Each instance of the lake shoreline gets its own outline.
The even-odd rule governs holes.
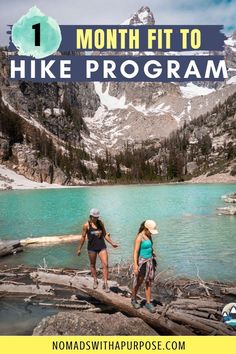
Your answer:
[[[85,183],[77,185],[68,185],[50,184],[45,182],[41,183],[33,181],[28,179],[22,175],[18,175],[17,173],[3,165],[0,165],[0,191],[13,190],[37,190],[60,189],[68,189],[88,187],[115,186],[128,186],[159,185],[174,185],[197,184],[236,184],[236,176],[232,176],[227,173],[220,174],[216,174],[211,176],[207,176],[207,174],[194,177],[190,180],[184,181],[174,181],[170,182],[164,181],[163,182],[145,181],[143,183],[133,182],[129,183],[125,183],[97,182]]]
[[[141,186],[167,186],[190,185],[206,185],[204,184],[211,185],[236,185],[236,179],[227,181],[222,181],[215,179],[210,180],[196,177],[192,180],[181,182],[165,182],[161,183],[155,182],[150,182],[136,183],[138,182],[130,183],[95,183],[79,185],[75,185],[71,186],[69,185],[60,185],[43,183],[33,182],[39,184],[36,186],[31,184],[23,186],[7,186],[0,184],[0,191],[17,191],[47,190],[69,189],[73,189],[93,187],[119,187],[124,186],[122,187]]]

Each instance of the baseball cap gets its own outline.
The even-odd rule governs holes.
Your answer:
[[[90,211],[90,216],[92,216],[98,218],[100,217],[100,211],[98,209],[94,208],[93,207]]]
[[[144,224],[144,226],[148,229],[150,233],[154,235],[154,234],[158,234],[157,226],[155,222],[156,221],[150,220],[146,220]]]

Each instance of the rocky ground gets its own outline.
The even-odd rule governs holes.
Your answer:
[[[226,173],[220,173],[210,176],[207,175],[207,174],[196,177],[189,181],[188,183],[198,184],[205,183],[236,183],[236,176],[231,176],[230,174]]]

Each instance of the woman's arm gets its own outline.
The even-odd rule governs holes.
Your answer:
[[[87,223],[86,222],[83,226],[81,238],[79,246],[77,250],[77,255],[79,256],[81,253],[82,248],[85,241],[86,236],[88,227]]]
[[[117,248],[118,246],[118,244],[113,242],[110,236],[110,233],[107,233],[105,227],[105,226],[102,221],[101,222],[100,220],[103,231],[103,234],[105,239],[113,248]]]
[[[118,246],[118,244],[113,242],[111,238],[110,237],[110,233],[106,233],[104,237],[107,242],[111,244],[113,248],[117,248]]]
[[[139,268],[138,263],[138,256],[140,247],[141,239],[139,235],[138,235],[135,240],[134,247],[133,258],[134,272],[137,276]]]

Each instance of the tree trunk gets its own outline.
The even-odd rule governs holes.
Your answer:
[[[0,257],[17,253],[17,252],[21,252],[23,249],[19,240],[7,241],[2,241],[1,239],[0,244]]]
[[[28,246],[44,246],[49,244],[53,244],[71,242],[80,241],[81,239],[81,235],[63,235],[59,236],[47,236],[31,238],[28,238],[20,240],[1,240],[0,243],[0,257],[8,255],[10,255],[23,251],[23,247]]]
[[[198,330],[202,333],[209,334],[214,334],[235,335],[235,331],[228,329],[228,328],[225,324],[218,321],[197,317],[186,313],[170,309],[171,310],[168,310],[166,314],[168,318],[179,323],[185,324],[189,326],[194,329]]]
[[[30,238],[27,238],[19,241],[22,246],[31,245],[37,245],[54,244],[58,243],[69,242],[80,241],[81,239],[81,235],[62,235],[58,236],[46,236]]]
[[[223,294],[227,294],[236,295],[236,287],[232,287],[234,288],[222,288],[221,291]]]
[[[33,285],[24,285],[20,284],[20,285],[10,283],[2,283],[4,284],[0,284],[0,293],[15,294],[28,294],[43,295],[50,296],[54,295],[54,293],[53,289],[49,286],[39,285],[41,286]]]
[[[93,283],[93,279],[90,277],[86,277],[72,276],[51,274],[44,272],[40,271],[31,273],[31,278],[39,282],[57,284],[73,287],[77,289],[81,290],[85,292],[91,296],[104,303],[110,305],[114,308],[132,317],[138,317],[142,319],[151,326],[161,333],[175,335],[194,335],[193,331],[189,329],[184,326],[175,323],[159,314],[152,314],[147,311],[143,309],[139,310],[134,309],[131,304],[130,299],[125,298],[125,297],[113,292],[107,293],[102,290],[100,286],[96,289],[92,288]],[[117,282],[109,282],[108,284],[111,288],[114,287],[117,292],[122,292],[117,286]],[[163,308],[162,306],[157,306],[157,311],[161,312]]]

